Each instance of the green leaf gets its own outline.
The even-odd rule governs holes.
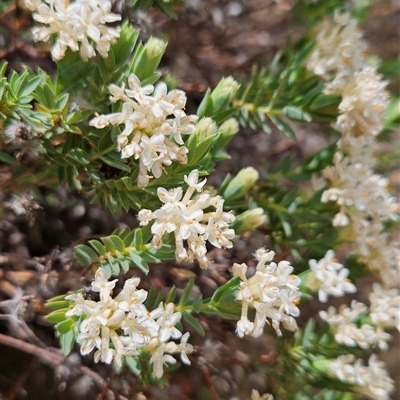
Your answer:
[[[131,356],[126,356],[125,359],[127,365],[131,372],[137,376],[140,376],[142,367],[140,360]]]
[[[65,312],[69,310],[69,308],[65,308],[63,309],[57,310],[52,312],[45,316],[45,319],[49,322],[55,324],[57,324],[65,320],[66,318]]]
[[[125,273],[129,270],[130,266],[129,262],[127,261],[129,260],[124,259],[123,260],[119,260],[119,264],[124,273]]]
[[[67,300],[54,300],[56,301],[52,301],[45,303],[45,305],[46,307],[52,309],[57,309],[55,310],[66,308],[70,306],[71,302]],[[65,295],[64,296],[65,298]]]
[[[162,260],[174,260],[176,259],[175,250],[171,245],[168,245],[164,244],[161,249],[151,249],[147,251],[150,252],[156,257]]]
[[[335,95],[327,95],[321,93],[314,98],[309,107],[310,110],[323,114],[336,114],[338,111],[338,107],[342,99],[341,96]]]
[[[136,230],[132,230],[128,233],[125,233],[128,231],[124,231],[124,236],[120,235],[123,240],[126,247],[129,247],[134,246],[134,238],[136,234]]]
[[[88,266],[93,262],[98,259],[98,257],[96,253],[89,247],[85,245],[81,244],[75,247],[75,256],[79,262],[85,266]]]
[[[90,162],[90,157],[88,153],[81,149],[77,148],[78,149],[73,149],[66,154],[66,159],[70,161],[74,165],[78,166],[82,164],[86,165],[91,163]]]
[[[194,278],[190,278],[183,292],[179,303],[181,306],[185,306],[187,302],[192,289],[194,285]]]
[[[296,136],[294,132],[290,126],[280,118],[274,115],[268,115],[271,120],[276,126],[279,130],[286,134],[288,137],[294,140],[296,140]]]
[[[142,259],[149,263],[159,263],[161,260],[150,253],[146,251],[142,251],[141,254]]]
[[[223,285],[218,288],[214,293],[211,299],[211,303],[218,303],[222,295],[228,290],[233,287],[237,287],[239,286],[240,278],[236,277],[231,279]]]
[[[189,158],[188,165],[193,165],[203,158],[203,156],[207,153],[211,146],[214,140],[214,136],[211,135],[197,142],[195,148],[190,148],[189,151]]]
[[[175,298],[177,293],[176,288],[174,285],[170,290],[166,298],[165,303],[166,304],[173,302],[174,302]]]
[[[66,357],[71,351],[75,342],[76,334],[74,330],[71,330],[66,333],[60,335],[60,345],[63,352]]]
[[[101,160],[105,162],[107,164],[115,168],[122,170],[126,172],[131,172],[131,168],[121,160],[120,156],[116,153],[109,153],[109,154],[101,156]]]
[[[137,254],[131,251],[129,252],[129,256],[133,263],[143,271],[147,274],[149,271],[149,267],[147,263]]]
[[[124,252],[125,250],[125,245],[121,238],[117,236],[113,235],[110,236],[101,238],[106,247],[108,251],[113,252],[116,250],[120,252]]]
[[[142,247],[143,243],[143,239],[142,230],[140,229],[136,229],[134,230],[133,245],[138,249],[140,249]]]
[[[205,332],[203,328],[200,324],[189,312],[185,310],[182,313],[183,318],[187,321],[187,323],[193,327],[200,335],[204,336],[205,334]]]
[[[61,294],[63,295],[59,295],[47,300],[46,304],[57,301],[60,301],[65,299],[66,294]]]
[[[89,243],[95,250],[101,256],[105,256],[107,253],[107,251],[103,244],[100,241],[96,240],[90,240]]]
[[[75,327],[75,322],[73,319],[69,318],[57,324],[56,327],[57,331],[61,333],[62,334],[64,334],[71,330],[73,330]]]
[[[201,309],[203,302],[203,298],[201,293],[199,293],[195,298],[193,301],[193,308],[195,312],[199,313]]]
[[[28,83],[22,86],[21,89],[18,94],[20,98],[21,97],[22,97],[30,95],[36,88],[40,82],[41,81],[41,77],[40,76],[36,76],[31,79],[30,79]]]
[[[211,95],[211,89],[208,89],[203,98],[197,110],[197,115],[199,119],[199,120],[205,116],[206,116],[206,111],[210,106],[212,102]]]
[[[120,264],[118,262],[114,257],[111,256],[107,258],[108,264],[110,266],[112,273],[112,275],[119,275],[121,270],[120,268]]]
[[[58,97],[57,101],[55,105],[55,109],[58,110],[63,111],[66,106],[68,102],[69,98],[69,94],[65,93],[59,96]]]
[[[292,120],[300,122],[310,122],[312,119],[311,115],[299,108],[294,106],[285,106],[282,110],[282,111],[286,116]]]
[[[0,151],[0,161],[5,163],[12,164],[17,164],[16,160],[12,156],[7,153]]]

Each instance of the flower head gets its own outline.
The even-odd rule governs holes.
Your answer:
[[[96,50],[103,57],[107,57],[111,44],[115,42],[119,35],[118,29],[107,27],[105,24],[121,20],[121,16],[117,14],[111,13],[111,1],[89,0],[75,0],[73,3],[66,0],[48,0],[44,3],[38,0],[26,0],[25,3],[30,10],[35,11],[33,15],[34,20],[44,25],[33,29],[33,33],[35,40],[42,41],[48,41],[53,34],[58,35],[55,44],[51,51],[54,59],[58,60],[63,58],[68,47],[73,51],[80,51],[82,59],[86,61],[96,55]]]
[[[117,139],[118,149],[123,159],[132,157],[139,160],[139,169],[138,184],[141,188],[147,185],[151,177],[160,178],[166,166],[170,165],[175,160],[182,164],[186,164],[188,151],[181,136],[192,134],[195,130],[194,124],[198,118],[194,115],[187,115],[183,110],[186,103],[186,96],[183,91],[175,90],[168,92],[166,84],[160,81],[156,86],[148,85],[142,87],[137,75],[131,74],[128,79],[128,90],[123,83],[121,88],[115,85],[110,85],[109,90],[111,94],[110,100],[114,102],[123,101],[121,112],[102,115],[98,115],[88,123],[92,126],[101,129],[109,125],[124,125],[124,129]]]
[[[241,279],[236,297],[242,304],[242,314],[237,326],[237,333],[239,337],[246,335],[251,335],[256,337],[261,335],[267,319],[271,320],[272,324],[278,335],[281,335],[280,326],[281,322],[287,329],[294,330],[298,327],[292,315],[296,317],[301,313],[297,307],[300,297],[300,293],[298,286],[300,283],[300,278],[292,274],[294,268],[286,261],[281,261],[278,264],[272,261],[275,253],[264,249],[258,249],[255,255],[258,264],[255,274],[249,278],[246,277],[247,269],[247,264],[234,264],[232,268],[233,275]],[[252,308],[256,310],[256,314],[254,322],[250,322],[248,318],[248,308]]]
[[[208,192],[202,192],[206,179],[199,182],[199,174],[197,170],[193,170],[189,175],[183,178],[189,187],[184,194],[181,188],[176,188],[169,191],[160,187],[157,191],[158,196],[163,205],[154,212],[144,209],[139,212],[140,225],[145,226],[154,220],[151,230],[153,237],[152,243],[155,248],[162,246],[164,234],[174,233],[176,248],[176,257],[178,262],[197,260],[202,268],[207,268],[208,261],[205,255],[207,252],[206,241],[219,248],[230,248],[235,234],[234,230],[229,227],[229,223],[233,221],[234,217],[231,213],[223,211],[223,200],[220,196],[212,197]]]

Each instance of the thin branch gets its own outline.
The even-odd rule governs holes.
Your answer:
[[[26,342],[11,337],[0,333],[0,344],[17,349],[26,353],[32,355],[36,357],[44,364],[50,367],[50,368],[54,368],[61,364],[65,361],[65,357],[61,354],[54,351],[51,352],[47,350]],[[81,373],[85,375],[90,376],[93,380],[100,388],[107,387],[107,383],[101,376],[89,368],[84,366],[79,366],[78,368]],[[114,393],[108,388],[106,393],[109,400],[115,400]]]

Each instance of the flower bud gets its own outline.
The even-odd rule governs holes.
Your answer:
[[[145,50],[149,58],[154,58],[159,56],[163,54],[166,48],[167,44],[164,40],[153,37],[150,37],[150,38],[145,45]]]
[[[233,100],[232,99],[238,90],[240,86],[238,82],[232,77],[230,76],[231,77],[224,78],[221,80],[213,92],[213,97],[217,98],[216,97],[228,94],[229,98],[229,100]]]
[[[241,197],[245,195],[248,191],[256,182],[259,176],[258,172],[252,167],[248,167],[243,169],[238,173],[236,177],[234,177],[228,185],[224,193],[223,197],[227,200],[233,200]]]
[[[220,125],[219,130],[220,133],[217,139],[214,143],[214,150],[217,151],[222,149],[227,146],[234,136],[238,133],[239,129],[239,125],[235,118],[229,118],[229,119],[224,122],[224,123]]]
[[[247,211],[235,217],[235,221],[231,224],[231,228],[235,230],[236,234],[243,234],[243,233],[255,230],[255,229],[266,222],[266,216],[262,208],[259,207],[254,209]]]
[[[209,136],[214,135],[215,135],[217,128],[216,124],[215,123],[212,118],[207,117],[200,120],[196,127],[196,133],[198,136],[200,140],[204,139]]]
[[[235,135],[239,130],[239,125],[236,119],[234,118],[229,118],[229,119],[224,122],[224,123],[220,125],[220,129],[222,136],[226,137],[230,137]]]

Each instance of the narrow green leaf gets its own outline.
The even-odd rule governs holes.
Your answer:
[[[100,256],[105,256],[107,253],[107,251],[103,244],[100,241],[96,240],[90,240],[89,243]]]
[[[115,216],[116,216],[121,209],[121,207],[118,201],[115,197],[113,193],[108,193],[108,194],[106,197],[108,207],[110,212]]]
[[[279,130],[286,134],[287,136],[294,140],[296,140],[296,136],[295,133],[289,125],[280,118],[274,115],[268,115],[271,120],[276,126]]]
[[[140,249],[143,244],[143,239],[142,230],[139,228],[134,230],[133,245],[138,249]]]
[[[199,120],[203,117],[206,116],[206,111],[210,106],[210,105],[212,102],[210,95],[211,97],[211,91],[212,90],[208,89],[201,102],[197,110],[197,113]]]
[[[71,303],[70,301],[66,300],[54,300],[56,301],[52,301],[45,303],[45,306],[48,308],[57,310],[69,307]],[[64,296],[65,298],[65,295]]]
[[[71,330],[66,333],[60,335],[60,345],[63,352],[66,357],[71,351],[75,342],[76,334],[74,330]]]
[[[115,235],[112,235],[108,237],[108,239],[112,244],[114,248],[120,252],[124,252],[125,250],[125,245],[122,239],[119,237]],[[103,237],[102,240],[104,239]]]
[[[131,372],[137,376],[140,376],[142,367],[140,360],[131,356],[126,356],[125,359],[127,365]]]
[[[149,271],[149,267],[147,263],[137,254],[133,252],[129,252],[129,256],[133,263],[138,267],[144,272],[147,274]]]
[[[76,161],[72,164],[79,166],[81,164],[90,164],[90,156],[88,153],[81,149],[77,148],[78,149],[73,149],[67,153],[66,158],[71,161]]]
[[[57,101],[55,105],[55,109],[58,110],[63,111],[66,106],[68,102],[69,98],[69,94],[67,93],[65,93],[59,96],[58,97]]]
[[[108,154],[101,157],[102,162],[103,161],[107,164],[115,168],[122,170],[126,172],[131,172],[131,168],[126,164],[123,161],[122,163],[122,159],[118,156],[119,158],[111,156],[112,155]]]
[[[78,260],[79,262],[85,266],[88,266],[93,262],[98,259],[98,257],[96,253],[88,246],[82,244],[75,246],[75,256]]]
[[[119,260],[119,264],[124,273],[126,273],[129,269],[130,265],[128,261],[129,260],[124,259],[123,260]]]
[[[285,106],[282,111],[286,116],[292,120],[300,122],[310,122],[312,119],[311,115],[299,108],[294,106]]]
[[[203,328],[197,320],[187,311],[183,311],[182,314],[183,318],[201,335],[204,336],[205,334],[205,332]]]
[[[126,247],[132,247],[130,246],[134,245],[134,239],[136,232],[136,230],[132,230],[127,234],[124,235],[123,240]],[[138,229],[140,230],[139,227]]]
[[[63,309],[54,311],[45,316],[45,319],[49,322],[55,324],[56,324],[60,323],[66,319],[66,315],[65,314],[69,309],[70,308],[65,308]]]
[[[149,310],[151,303],[152,305],[156,296],[156,289],[153,283],[150,287],[145,303],[146,306]]]
[[[151,254],[147,252],[143,251],[140,254],[140,255],[146,262],[153,263],[159,263],[161,260],[158,258],[157,258]]]
[[[177,293],[176,288],[175,286],[172,286],[166,298],[165,303],[167,304],[173,302],[174,302]]]
[[[109,265],[111,269],[112,275],[119,275],[121,272],[120,264],[118,262],[115,258],[111,257],[110,256],[107,260]]]
[[[75,328],[75,322],[73,319],[69,318],[65,320],[64,320],[56,325],[55,327],[59,333],[64,334],[71,330]]]
[[[203,302],[203,298],[201,293],[199,293],[195,298],[193,301],[193,308],[195,312],[199,313],[201,309]]]
[[[223,285],[218,288],[214,293],[211,299],[211,302],[214,303],[218,303],[219,300],[224,293],[231,288],[236,286],[237,287],[239,286],[240,278],[238,277],[236,277],[231,279]]]
[[[21,97],[27,96],[31,94],[36,88],[40,82],[41,81],[41,77],[40,76],[36,76],[32,78],[31,78],[28,83],[22,86],[21,89],[18,94]]]
[[[186,305],[187,302],[192,289],[194,285],[194,278],[190,278],[182,294],[179,305],[180,304],[182,306]]]
[[[152,305],[152,309],[154,309],[158,307],[162,301],[163,295],[163,291],[159,291],[155,299],[153,304]]]
[[[46,304],[56,301],[64,300],[66,295],[67,294],[61,294],[63,295],[56,296],[47,300],[46,303]]]

